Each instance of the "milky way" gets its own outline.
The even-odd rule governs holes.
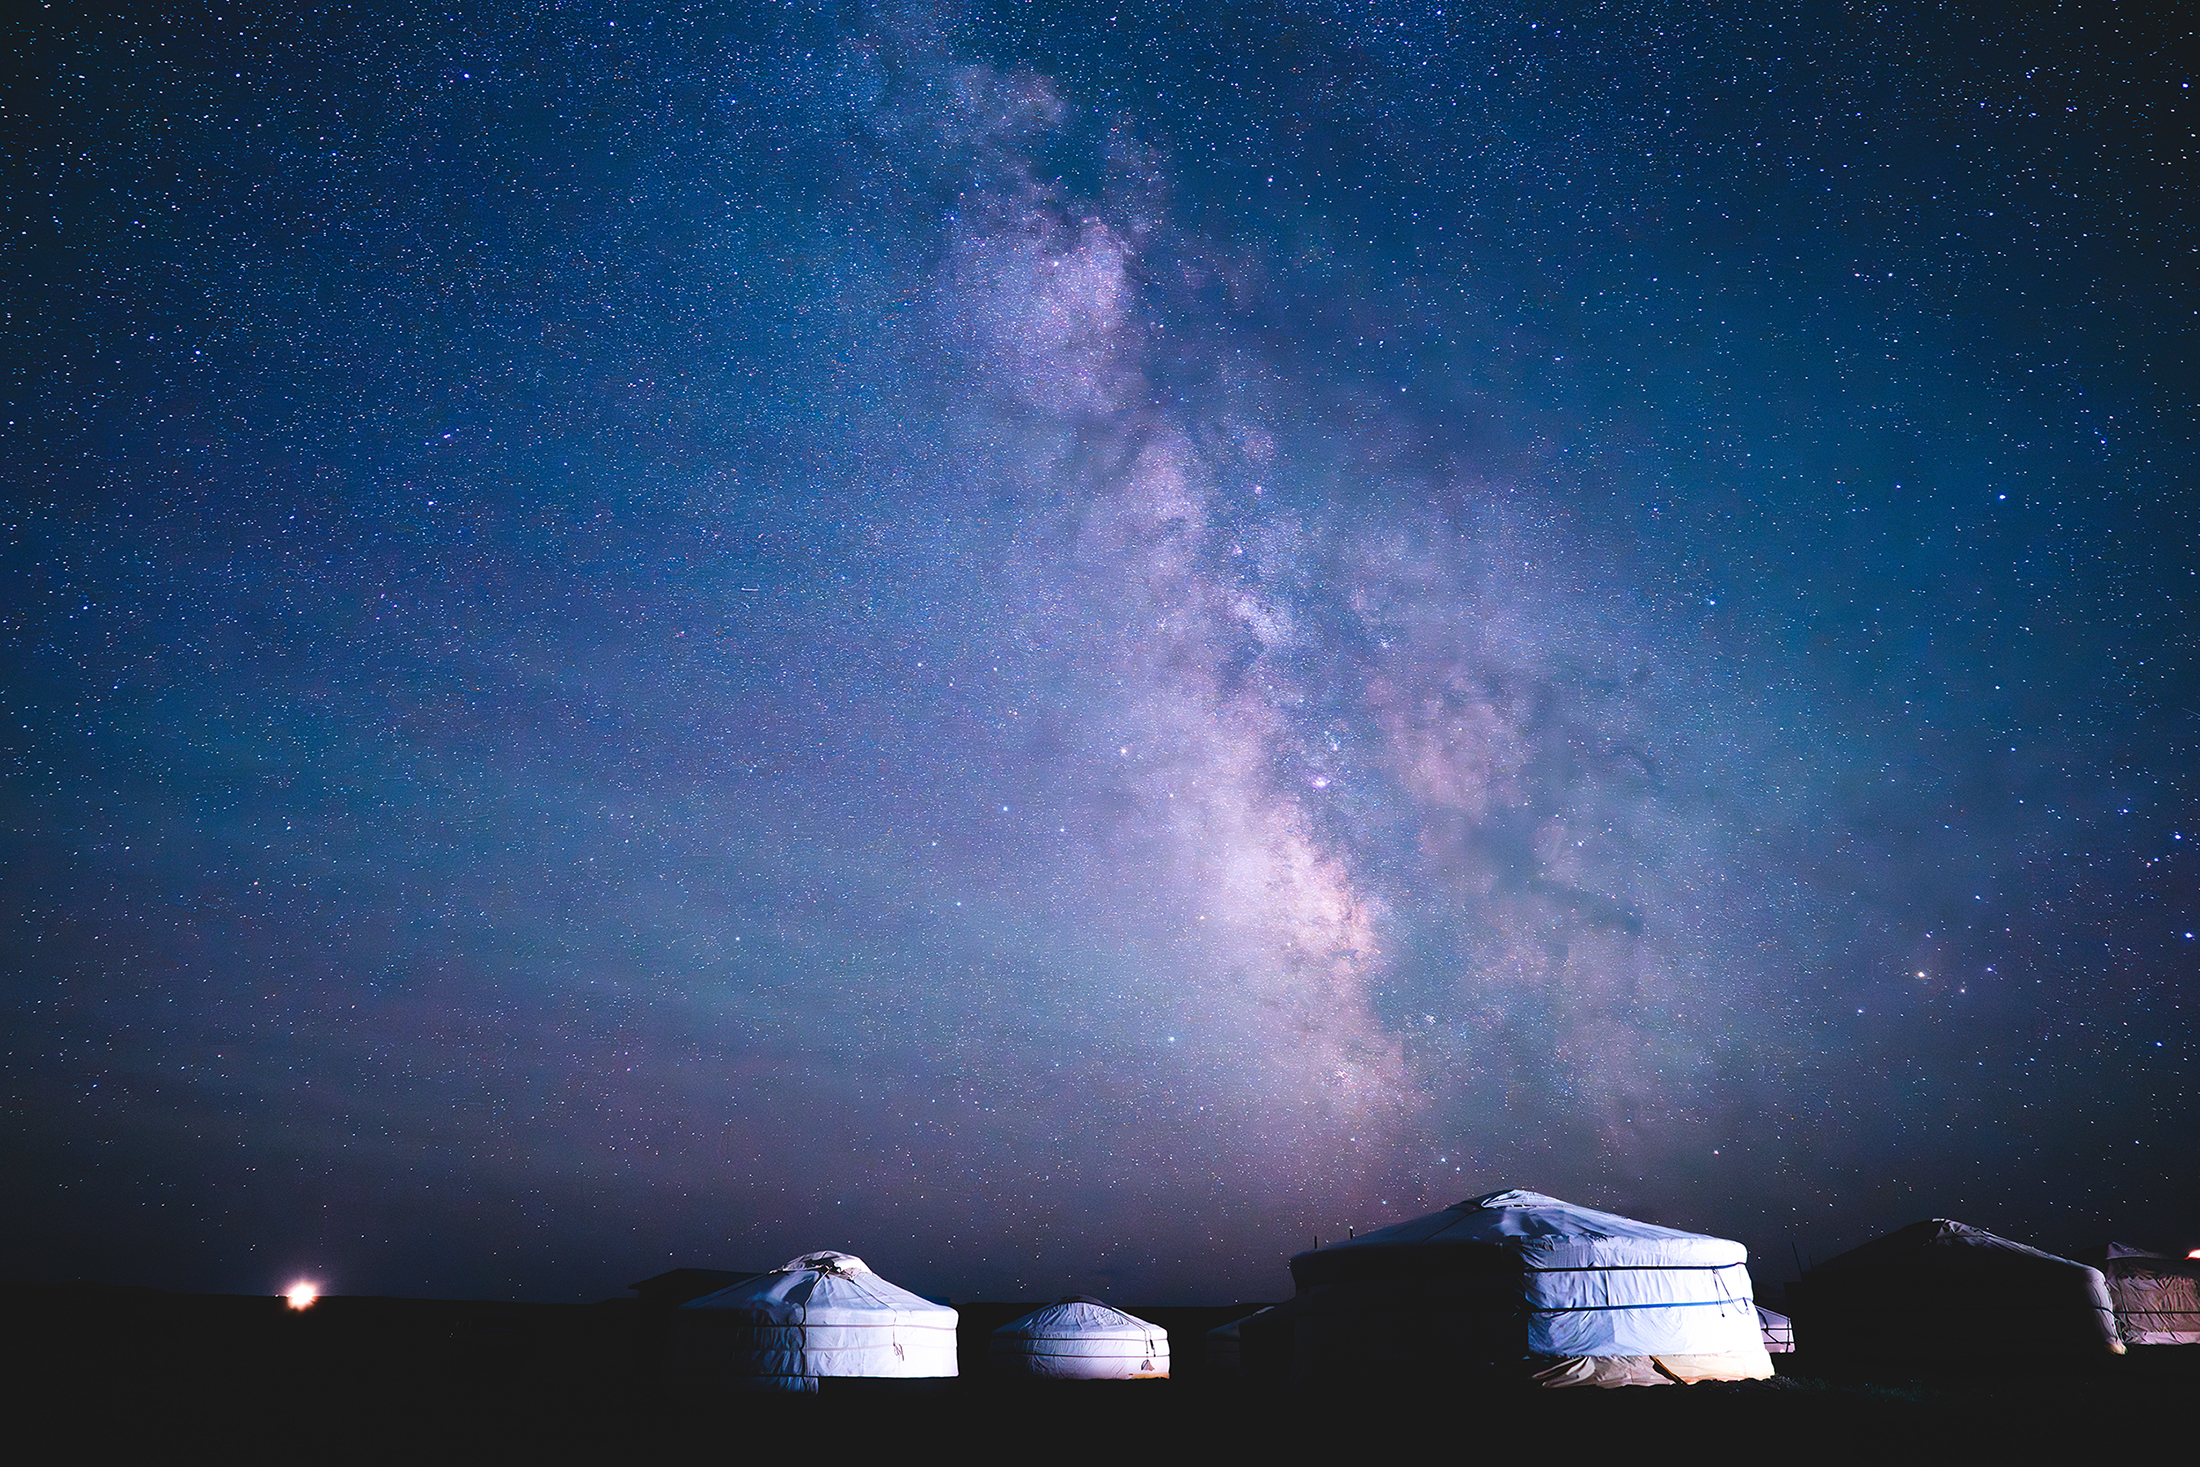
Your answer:
[[[1295,1247],[1512,1184],[1750,1242],[1767,1276],[1922,1216],[1949,1215],[2048,1246],[2200,1243],[2189,1122],[2196,1039],[2191,603],[2192,95],[2138,21],[1977,33],[1959,18],[1405,7],[1390,18],[1276,4],[1185,15],[1061,7],[760,19],[627,8],[75,21],[35,38],[14,196],[5,648],[8,1228],[22,1272],[264,1292],[305,1271],[335,1291],[597,1297],[675,1263],[747,1268],[834,1246],[933,1293],[1270,1298]]]

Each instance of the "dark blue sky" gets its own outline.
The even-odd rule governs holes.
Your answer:
[[[837,1246],[930,1293],[1194,1300],[1277,1295],[1293,1248],[1513,1184],[1749,1243],[1767,1279],[1922,1216],[1949,1215],[2044,1246],[2200,1244],[2193,1143],[2200,701],[2194,678],[2195,107],[2172,13],[1776,6],[1053,6],[979,8],[574,5],[52,12],[15,26],[9,79],[0,804],[5,1226],[15,1273],[265,1293],[305,1272],[335,1291],[595,1298],[674,1263],[750,1268]]]

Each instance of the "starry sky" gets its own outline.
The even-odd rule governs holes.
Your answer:
[[[2200,1244],[2193,1113],[2200,1052],[2200,706],[2194,494],[2200,108],[2174,7],[1584,4],[455,4],[276,9],[205,1],[131,10],[65,4],[7,22],[6,423],[0,430],[0,1220],[14,1275],[265,1293],[306,1275],[334,1292],[594,1299],[675,1264],[752,1269],[837,1246],[913,1288],[965,1297],[1275,1298],[1291,1251],[1509,1185],[1745,1241],[1767,1282],[1920,1216],[1947,1215],[2043,1246]]]

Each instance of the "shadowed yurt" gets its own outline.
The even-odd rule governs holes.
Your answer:
[[[1229,1321],[1208,1331],[1205,1337],[1206,1361],[1210,1373],[1220,1377],[1235,1378],[1246,1373],[1242,1335],[1246,1325],[1274,1312],[1271,1306]]]
[[[821,1377],[955,1377],[957,1311],[884,1281],[853,1255],[829,1251],[803,1255],[776,1269],[680,1305],[686,1363],[705,1382],[750,1389],[815,1392]]]
[[[1293,1358],[1301,1301],[1295,1297],[1235,1320],[1238,1372],[1242,1376],[1269,1382],[1287,1381],[1293,1378]]]
[[[1787,1295],[1812,1364],[1910,1364],[1952,1367],[2064,1362],[2121,1353],[2105,1280],[2094,1268],[1945,1218],[1917,1222],[1808,1269]]]
[[[1773,1371],[1762,1342],[1742,1245],[1582,1208],[1533,1192],[1505,1190],[1427,1216],[1295,1256],[1290,1263],[1298,1290],[1290,1376],[1304,1384],[1333,1379],[1455,1378],[1461,1369],[1527,1370],[1533,1382],[1547,1386],[1665,1384],[1768,1377]]]
[[[2112,1242],[2077,1254],[2077,1260],[2099,1269],[2105,1278],[2119,1337],[2126,1345],[2200,1344],[2200,1259],[2158,1254],[2126,1244]]]
[[[1027,1379],[1086,1380],[1165,1379],[1170,1372],[1167,1331],[1088,1296],[1072,1296],[1019,1318],[991,1332],[989,1350],[992,1366],[996,1374]]]

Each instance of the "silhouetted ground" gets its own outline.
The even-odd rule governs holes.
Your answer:
[[[1214,1380],[1201,1369],[1202,1333],[1241,1309],[1133,1309],[1171,1330],[1180,1368],[1168,1382],[1030,1386],[991,1382],[981,1373],[985,1332],[1032,1305],[966,1305],[963,1379],[937,1383],[829,1382],[816,1398],[780,1400],[685,1384],[644,1363],[642,1317],[631,1301],[575,1306],[332,1297],[294,1314],[279,1299],[72,1286],[0,1288],[7,1340],[4,1367],[16,1420],[59,1429],[69,1460],[98,1460],[120,1452],[327,1459],[726,1461],[757,1451],[830,1453],[937,1448],[960,1460],[1039,1451],[1058,1459],[1297,1457],[1497,1460],[1522,1452],[1578,1451],[1821,1461],[1924,1461],[2125,1450],[2164,1433],[2190,1451],[2192,1410],[2200,1404],[2200,1347],[2154,1347],[2083,1370],[2027,1374],[1825,1377],[1790,1355],[1775,1381],[1662,1389],[1533,1391],[1459,1385],[1274,1389]]]

